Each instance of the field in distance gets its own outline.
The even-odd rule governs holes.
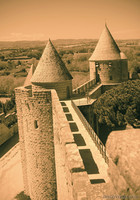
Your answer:
[[[12,42],[8,42],[0,42],[0,93],[11,93],[16,86],[22,85],[25,79],[30,68],[31,64],[37,65],[38,62],[42,54],[44,48],[48,41],[18,41]],[[90,39],[70,39],[66,40],[61,39],[57,40],[52,41],[62,59],[71,73],[73,77],[73,88],[77,87],[89,79],[89,64],[88,60],[94,50],[98,40]],[[117,43],[121,51],[125,53],[128,59],[128,67],[130,73],[136,72],[140,73],[140,40],[118,40]]]

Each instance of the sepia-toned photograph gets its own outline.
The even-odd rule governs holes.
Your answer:
[[[140,0],[13,0],[0,0],[0,122],[0,200],[140,200],[140,20]]]

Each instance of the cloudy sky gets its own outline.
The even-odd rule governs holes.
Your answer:
[[[117,39],[125,39],[140,38],[140,0],[0,0],[0,40],[48,40],[48,38],[55,39],[62,39],[93,38],[91,39],[99,38],[101,32],[104,26],[105,20],[113,36]]]

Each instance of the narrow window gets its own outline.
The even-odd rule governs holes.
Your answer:
[[[112,76],[110,76],[110,80],[112,80]]]
[[[98,67],[99,67],[99,63],[95,63],[95,66]]]
[[[34,126],[36,130],[38,127],[38,123],[36,119],[34,122]]]
[[[112,62],[109,62],[109,67],[113,66],[112,65]]]

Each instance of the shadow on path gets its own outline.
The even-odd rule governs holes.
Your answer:
[[[90,149],[81,149],[83,150],[79,150],[81,156],[86,170],[88,174],[99,174],[98,168],[92,156]]]
[[[90,180],[91,184],[96,184],[105,183],[105,180],[103,179],[92,179]]]
[[[70,114],[66,114],[66,117],[68,121],[73,121],[72,115]]]
[[[79,130],[76,123],[74,121],[73,123],[69,123],[70,128],[72,132],[74,132],[79,131]]]
[[[64,112],[69,112],[69,111],[68,107],[62,107]]]
[[[64,102],[60,102],[62,106],[66,106],[66,103]]]
[[[75,142],[77,145],[78,146],[86,146],[86,144],[81,134],[73,134]]]

